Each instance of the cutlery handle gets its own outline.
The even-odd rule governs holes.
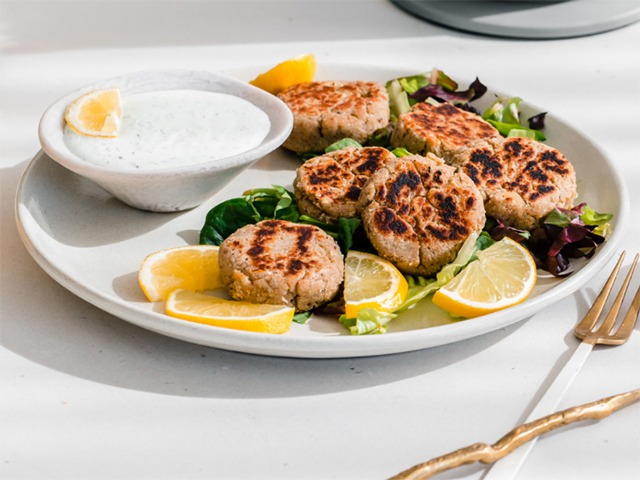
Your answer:
[[[552,413],[556,411],[557,407],[583,365],[593,348],[593,344],[583,341],[574,352],[569,360],[527,418],[524,423],[529,423]],[[516,450],[511,454],[495,463],[482,480],[513,480],[536,442],[537,437],[534,438]]]
[[[561,427],[580,421],[602,419],[640,399],[640,389],[606,398],[601,400],[572,408],[543,417],[533,422],[522,425],[514,429],[492,445],[479,443],[463,448],[451,453],[414,466],[388,480],[425,480],[445,471],[461,465],[469,464],[478,461],[486,464],[495,462],[507,455],[523,444],[538,436]]]

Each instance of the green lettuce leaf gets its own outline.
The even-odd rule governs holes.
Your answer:
[[[545,141],[546,139],[543,133],[539,131],[526,128],[518,125],[510,124],[502,122],[495,121],[491,119],[486,119],[486,121],[495,127],[499,132],[502,136],[508,137],[513,129],[514,130],[524,132],[531,132],[535,140],[540,141]]]
[[[536,138],[536,133],[532,130],[514,128],[509,131],[509,132],[507,136],[509,138],[517,137],[521,137],[533,139],[535,140]]]
[[[602,236],[600,237],[606,238],[611,234],[613,230],[611,225],[608,223],[604,223],[606,224],[599,225],[594,228],[592,232],[597,235]]]
[[[609,222],[613,218],[613,214],[600,214],[598,213],[587,205],[583,205],[583,213],[581,217],[585,225],[590,225],[603,226]]]
[[[398,315],[391,313],[380,312],[372,308],[366,308],[359,311],[356,319],[347,319],[345,314],[338,319],[343,325],[351,331],[352,335],[379,334],[386,333],[388,322]]]
[[[491,120],[498,122],[503,122],[504,105],[502,103],[506,98],[498,98],[490,107],[486,109],[482,116],[482,118],[488,121]]]
[[[518,97],[514,97],[507,100],[507,104],[503,111],[503,122],[509,124],[520,125],[519,114],[519,107],[522,99]]]
[[[311,309],[309,311],[296,314],[293,317],[293,322],[301,324],[304,324],[308,320],[312,313]]]
[[[340,150],[344,148],[349,147],[362,148],[362,145],[358,142],[350,138],[344,138],[332,144],[326,148],[324,153],[331,153],[329,152]],[[306,153],[299,154],[299,158],[304,162],[321,155],[321,153],[308,152]]]
[[[579,213],[571,210],[567,210],[561,211],[555,207],[548,215],[544,220],[544,224],[549,224],[564,228],[568,226],[572,220],[580,215]]]
[[[394,79],[386,83],[386,88],[389,98],[389,104],[391,117],[392,121],[397,120],[401,114],[408,112],[411,108],[407,94],[398,80]]]
[[[414,155],[413,154],[404,148],[397,148],[391,151],[396,157],[401,157],[410,155]]]
[[[406,276],[409,285],[409,289],[405,301],[392,313],[399,313],[413,307],[420,301],[446,284],[464,267],[469,263],[477,251],[476,246],[479,235],[473,234],[466,239],[453,262],[444,266],[438,273],[435,279],[426,279],[423,277]],[[484,239],[481,244],[478,244],[483,246],[486,241]]]
[[[503,97],[496,100],[492,106],[485,110],[481,117],[492,125],[505,137],[522,137],[534,139],[538,141],[544,141],[547,139],[541,131],[525,127],[520,124],[520,114],[519,110],[522,99],[518,97],[514,97],[507,99]],[[504,103],[506,99],[506,106]]]
[[[341,150],[341,149],[349,147],[362,148],[362,145],[356,141],[350,138],[344,138],[332,144],[325,149],[325,153],[329,153],[333,151]]]

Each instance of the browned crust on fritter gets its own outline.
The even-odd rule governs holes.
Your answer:
[[[366,147],[359,149],[348,147],[341,150],[310,159],[298,168],[294,184],[295,197],[299,210],[303,214],[328,223],[337,223],[340,217],[349,218],[358,217],[357,204],[362,188],[371,175],[388,162],[396,158],[389,150],[379,147]]]
[[[461,167],[480,189],[483,195],[487,214],[496,218],[506,224],[522,229],[531,229],[539,226],[543,219],[556,207],[570,208],[576,195],[576,180],[573,166],[558,150],[531,139],[515,137],[513,138],[498,138],[476,141],[462,148],[452,156],[452,164]]]
[[[393,263],[402,271],[409,274],[430,275],[436,273],[440,268],[454,259],[457,252],[468,236],[481,231],[486,220],[481,194],[467,175],[455,168],[446,165],[443,160],[429,153],[426,158],[417,155],[401,157],[390,162],[374,174],[364,187],[360,199],[364,227],[368,237],[380,255]]]
[[[446,102],[436,107],[426,103],[417,103],[410,111],[400,116],[391,138],[391,144],[394,148],[403,147],[413,153],[424,155],[432,153],[448,161],[452,152],[470,142],[474,140],[499,136],[499,132],[490,124],[474,113],[464,111]]]
[[[383,86],[375,82],[356,81],[352,82],[332,81],[324,82],[308,82],[295,85],[278,94],[279,98],[287,104],[293,113],[294,121],[293,131],[283,146],[298,153],[313,152],[322,152],[330,145],[343,138],[351,138],[364,144],[370,134],[388,124],[389,116],[388,96]]]
[[[316,226],[296,224],[281,220],[266,220],[253,225],[248,225],[236,231],[223,242],[220,248],[219,259],[220,270],[223,283],[234,299],[251,302],[293,306],[299,311],[307,311],[332,299],[338,290],[343,278],[343,258],[336,241]]]

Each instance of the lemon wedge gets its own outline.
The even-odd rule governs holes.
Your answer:
[[[453,314],[469,318],[480,316],[507,308],[523,302],[530,294],[536,282],[537,275],[535,263],[528,250],[509,238],[505,238],[486,249],[477,253],[478,259],[472,262],[448,283],[437,291],[433,298],[433,303]]]
[[[346,307],[346,318],[356,318],[359,311],[365,308],[373,308],[382,312],[391,312],[405,300],[408,289],[407,281],[393,264],[375,255],[359,252],[353,250],[348,252],[345,262],[345,272],[344,295]]]
[[[116,137],[122,113],[121,101],[121,97],[119,88],[109,88],[90,92],[77,99],[69,105],[65,114],[65,118],[69,126],[75,131],[81,135],[98,137]]]
[[[218,246],[197,245],[173,248],[154,253],[146,257],[139,270],[139,283],[147,298],[153,302],[166,299],[173,290],[180,289],[195,291],[200,291],[218,288],[222,286],[218,263]]]
[[[303,54],[281,63],[267,72],[258,76],[258,77],[249,83],[270,93],[275,95],[288,88],[294,85],[305,82],[311,82],[315,76],[316,66],[316,60],[314,55],[310,54]]]
[[[194,322],[226,328],[257,332],[281,334],[289,330],[294,314],[294,308],[278,305],[256,304],[226,300],[186,290],[179,289],[172,292],[169,296],[166,303],[166,312],[170,316]]]

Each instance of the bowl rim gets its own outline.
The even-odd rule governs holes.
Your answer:
[[[38,130],[38,137],[43,150],[51,158],[63,166],[83,176],[91,177],[131,179],[154,177],[183,176],[192,176],[207,172],[221,171],[251,163],[273,151],[284,143],[293,129],[293,115],[288,106],[276,96],[231,76],[217,72],[202,70],[176,69],[153,69],[133,72],[101,80],[74,90],[61,97],[48,107],[40,119]],[[69,104],[83,95],[95,90],[117,86],[133,81],[141,82],[145,79],[161,76],[168,76],[175,80],[184,80],[184,90],[188,89],[229,94],[248,101],[268,115],[271,125],[270,129],[264,140],[257,146],[249,150],[231,156],[205,162],[175,167],[144,170],[133,170],[112,168],[96,165],[82,159],[69,150],[64,141],[65,114]],[[218,90],[196,88],[192,83],[196,80],[221,81],[227,84],[227,88]],[[155,85],[148,86],[142,85],[141,90],[133,93],[142,93],[167,90],[177,90],[183,88],[159,88]],[[260,106],[246,96],[259,98],[263,102]],[[243,96],[237,93],[248,94]],[[280,128],[274,132],[274,128]]]

